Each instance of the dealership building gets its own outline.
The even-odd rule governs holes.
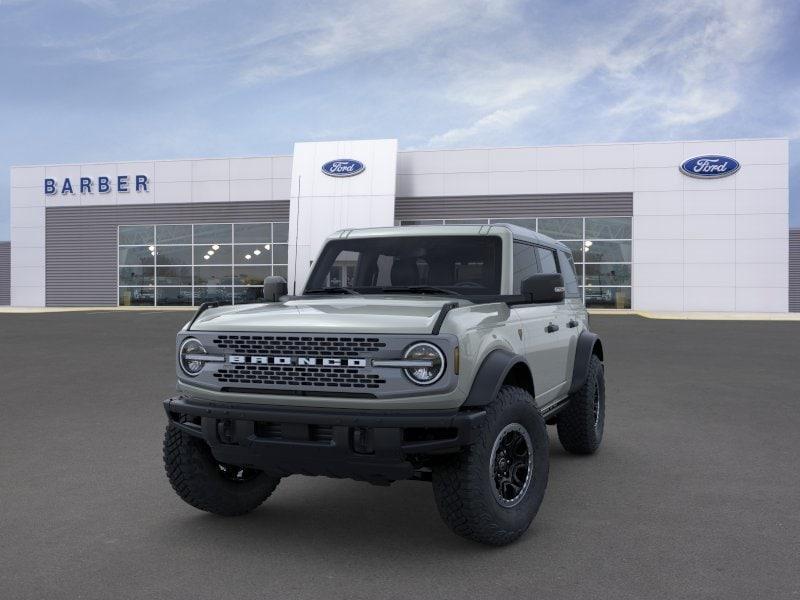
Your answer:
[[[562,241],[572,249],[584,298],[589,307],[659,311],[725,311],[782,313],[800,309],[800,234],[788,228],[788,139],[767,139],[574,145],[570,146],[398,151],[396,139],[297,143],[291,156],[170,160],[12,167],[11,172],[11,242],[0,245],[0,302],[20,307],[197,305],[205,301],[245,303],[258,301],[264,276],[281,275],[299,292],[324,238],[340,229],[396,225],[517,223]]]

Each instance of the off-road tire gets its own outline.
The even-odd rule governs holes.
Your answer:
[[[530,394],[522,388],[504,385],[497,396],[486,408],[487,416],[481,427],[475,443],[463,449],[457,454],[434,465],[432,476],[434,495],[440,515],[446,524],[458,535],[481,543],[500,546],[513,542],[526,531],[539,509],[546,489],[549,468],[548,441],[546,425]],[[495,483],[491,461],[492,452],[499,435],[508,425],[519,424],[527,431],[532,447],[532,478],[514,506],[503,506],[495,496]]]
[[[234,475],[228,477],[214,458],[208,445],[202,440],[188,434],[171,424],[166,427],[163,450],[166,474],[174,490],[185,502],[198,509],[222,516],[236,516],[245,514],[255,509],[269,497],[278,485],[280,478],[272,477],[260,471],[246,470],[247,478],[244,470],[238,471],[243,475],[241,480],[233,479]],[[230,470],[233,474],[233,467],[223,467]]]
[[[586,380],[581,388],[570,396],[567,406],[558,414],[556,426],[559,439],[564,449],[573,454],[592,454],[596,452],[602,441],[604,427],[605,397],[604,367],[602,362],[596,355],[592,355],[588,367]],[[595,405],[597,401],[597,413],[595,413]]]

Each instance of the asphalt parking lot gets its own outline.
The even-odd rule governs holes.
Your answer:
[[[787,598],[800,596],[800,468],[800,323],[663,321],[626,316],[593,317],[593,327],[605,338],[608,404],[604,445],[595,457],[567,456],[551,432],[551,477],[543,506],[527,535],[509,548],[487,548],[454,536],[439,519],[428,484],[401,481],[386,489],[357,482],[298,477],[286,478],[265,505],[247,517],[225,519],[200,513],[177,499],[164,476],[160,446],[165,420],[160,401],[174,390],[173,335],[189,313],[110,312],[27,315],[0,314],[0,540],[0,595],[4,598],[533,598]]]

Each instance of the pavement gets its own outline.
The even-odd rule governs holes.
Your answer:
[[[185,312],[96,312],[0,315],[0,596],[11,599],[140,598],[178,599],[263,598],[563,598],[567,599],[800,598],[800,475],[797,458],[800,439],[800,324],[791,322],[669,321],[627,316],[592,316],[592,325],[605,342],[608,401],[604,444],[591,458],[566,455],[551,432],[550,481],[542,508],[527,535],[504,549],[484,547],[454,536],[438,518],[429,484],[403,481],[384,488],[357,482],[295,476],[282,481],[274,496],[248,517],[222,518],[204,514],[184,504],[172,491],[164,475],[160,450],[165,418],[159,401],[174,391],[174,333],[189,318]]]

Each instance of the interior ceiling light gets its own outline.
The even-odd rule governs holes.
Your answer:
[[[155,256],[155,252],[153,251],[152,251],[149,253],[153,256]]]
[[[592,246],[593,244],[593,242],[591,241],[586,241],[584,244],[587,248]]]
[[[257,256],[261,254],[261,250],[257,249],[253,251],[253,255],[254,254]]]
[[[210,257],[207,253],[204,257],[204,260],[209,260]]]
[[[246,260],[249,260],[253,257],[249,254],[245,255],[245,257]]]
[[[152,252],[155,250],[155,247],[152,245],[147,248]]]
[[[213,244],[212,247],[213,250],[215,251],[219,250],[219,245],[217,244]]]
[[[266,250],[270,250],[270,244],[265,244],[264,247]]]
[[[206,253],[210,256],[213,256],[214,254],[214,250],[210,250]]]

